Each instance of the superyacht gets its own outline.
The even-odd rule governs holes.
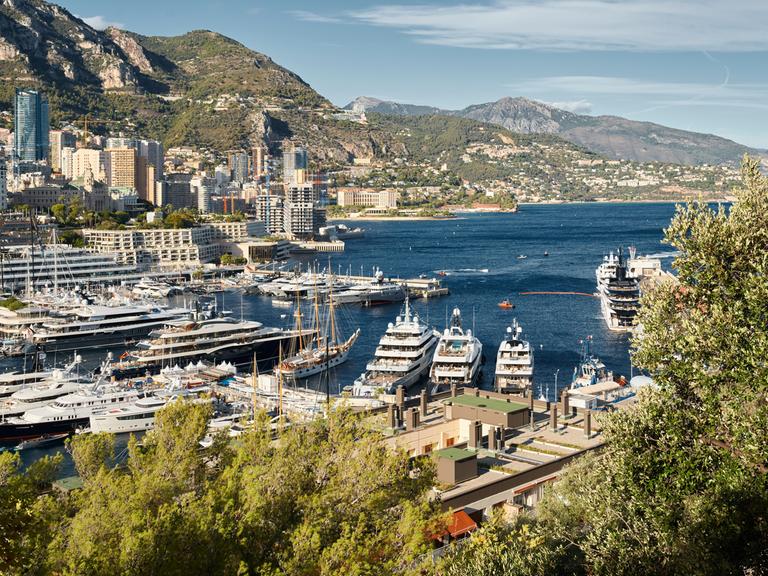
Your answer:
[[[397,316],[394,323],[389,324],[375,351],[373,360],[366,365],[366,372],[356,379],[351,391],[354,396],[373,396],[381,392],[392,393],[401,385],[406,389],[416,384],[425,377],[429,370],[434,350],[440,334],[423,323],[418,314],[411,312],[409,301],[406,297],[404,313]]]
[[[506,334],[499,347],[497,354],[495,377],[495,387],[498,392],[507,393],[519,393],[530,391],[533,383],[534,355],[530,343],[522,338],[522,328],[514,318],[512,325],[506,329]]]
[[[632,331],[637,323],[637,313],[639,309],[640,291],[640,283],[638,278],[630,275],[621,248],[617,254],[611,253],[604,257],[603,261],[596,271],[597,293],[600,300],[602,314],[608,328],[613,331]]]
[[[449,326],[445,329],[441,336],[434,354],[430,374],[430,378],[435,387],[442,385],[472,386],[478,381],[482,371],[482,343],[473,335],[472,330],[463,330],[460,309],[454,308]]]

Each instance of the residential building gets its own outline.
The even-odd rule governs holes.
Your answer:
[[[137,142],[135,139],[123,137],[110,137],[106,139],[105,148],[130,148],[137,149]]]
[[[136,175],[137,169],[136,150],[133,148],[107,148],[104,152],[104,158],[106,177],[106,182],[109,187],[127,187],[136,188]]]
[[[156,194],[156,199],[155,206],[161,206],[172,205],[174,209],[185,208],[198,208],[198,202],[197,195],[192,193],[191,182],[192,176],[188,174],[170,174],[167,180],[162,183],[160,195]]]
[[[308,160],[307,151],[303,148],[293,146],[289,144],[283,154],[283,179],[286,186],[296,182],[297,176],[297,171],[301,171],[298,175],[306,174],[308,167]]]
[[[76,150],[75,147],[62,147],[59,157],[60,159],[60,171],[65,179],[72,179],[74,176],[74,155]]]
[[[208,177],[204,176],[198,176],[190,180],[190,192],[196,199],[196,207],[200,213],[208,213],[211,208],[211,198],[216,188],[216,182],[215,178]]]
[[[258,181],[265,172],[265,164],[267,159],[268,153],[267,149],[263,146],[255,146],[252,150],[252,179]]]
[[[337,193],[337,204],[342,207],[346,206],[369,207],[386,210],[397,208],[398,192],[392,189],[380,190],[356,189],[340,189]]]
[[[286,234],[292,239],[307,239],[312,237],[325,222],[325,211],[321,208],[315,198],[315,193],[312,184],[304,184],[287,187],[283,210],[283,227]]]
[[[62,152],[64,148],[74,149],[76,145],[76,136],[71,132],[63,130],[52,130],[49,134],[49,142],[50,146],[49,159],[49,165],[54,173],[62,173]]]
[[[107,180],[105,168],[105,152],[101,150],[83,148],[76,150],[73,154],[73,166],[70,178],[73,179],[82,178],[88,169],[92,172],[96,180],[105,181]]]
[[[0,210],[6,210],[8,207],[7,184],[7,164],[4,157],[0,157]]]
[[[283,217],[284,197],[280,195],[262,193],[257,196],[254,203],[257,219],[264,222],[267,234],[277,234],[283,232]]]
[[[153,166],[154,168],[155,180],[163,180],[163,175],[164,155],[162,142],[152,140],[141,140],[137,142],[137,149],[138,157],[146,159],[148,166]]]
[[[36,162],[48,159],[49,143],[49,117],[48,100],[43,94],[35,90],[21,89],[17,88],[15,93],[14,108],[14,153],[17,160],[24,162]]]
[[[230,152],[228,155],[228,165],[231,175],[231,181],[242,184],[248,181],[250,173],[249,164],[249,158],[247,152],[243,151],[239,151],[237,152]]]

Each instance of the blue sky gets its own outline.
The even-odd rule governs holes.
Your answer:
[[[210,29],[232,37],[295,72],[333,102],[342,106],[358,95],[451,108],[495,100],[504,96],[526,96],[581,113],[610,114],[728,137],[751,146],[768,148],[768,0],[463,0],[448,2],[395,0],[327,1],[232,0],[204,2],[177,0],[137,0],[115,3],[98,0],[61,0],[64,7],[98,27],[112,24],[147,35],[176,35],[192,29]]]

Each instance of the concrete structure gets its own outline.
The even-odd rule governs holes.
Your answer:
[[[337,192],[337,204],[342,207],[349,206],[356,206],[361,207],[366,206],[385,210],[397,208],[398,192],[395,190],[373,190],[351,189],[344,189]]]
[[[512,428],[524,426],[529,422],[528,406],[512,402],[509,398],[503,399],[494,398],[487,392],[469,389],[464,394],[445,401],[446,418],[479,421],[486,425],[499,426],[503,428]]]
[[[267,234],[275,234],[283,232],[283,225],[284,219],[283,215],[284,201],[284,197],[280,195],[262,193],[257,196],[254,203],[257,219],[265,223]]]
[[[434,452],[437,462],[437,475],[438,481],[442,484],[452,485],[472,479],[478,475],[477,454],[475,451],[451,447]]]
[[[118,137],[109,137],[106,139],[105,148],[126,148],[137,149],[137,143],[135,139],[120,136]]]
[[[250,172],[250,163],[248,154],[244,151],[228,152],[228,165],[231,176],[231,181],[242,184],[249,180]]]
[[[17,88],[15,92],[14,107],[14,153],[17,160],[23,162],[35,162],[47,160],[49,152],[49,114],[48,101],[45,95],[35,90]]]
[[[252,150],[252,178],[258,181],[265,172],[266,167],[265,167],[268,155],[267,149],[263,146],[255,146]]]
[[[73,164],[71,176],[65,173],[63,174],[71,179],[82,178],[89,169],[92,172],[96,180],[102,181],[106,181],[105,164],[105,152],[101,150],[82,148],[76,150],[73,154]]]
[[[73,179],[75,147],[65,147],[61,149],[59,157],[59,165],[61,174],[67,179]]]
[[[294,239],[307,239],[312,237],[325,222],[321,210],[314,197],[314,190],[312,184],[292,185],[287,189],[283,209],[283,228],[288,237]]]
[[[308,158],[307,151],[303,148],[294,146],[288,142],[283,153],[283,180],[286,186],[297,183],[296,179],[297,175],[297,171],[303,171],[304,174],[308,169]]]
[[[74,134],[70,132],[62,130],[53,130],[49,132],[49,143],[50,147],[49,156],[49,164],[54,173],[59,173],[63,172],[62,167],[62,152],[65,148],[74,150],[76,143],[76,138]]]
[[[200,213],[208,213],[211,209],[211,198],[216,188],[216,179],[204,176],[198,176],[190,180],[190,192],[196,199],[197,203],[196,207]]]

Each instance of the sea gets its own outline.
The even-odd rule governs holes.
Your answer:
[[[634,245],[638,254],[658,257],[668,270],[676,253],[663,242],[664,231],[676,209],[672,203],[588,203],[553,205],[522,205],[517,213],[489,214],[469,213],[445,220],[354,221],[348,224],[365,228],[365,237],[347,240],[344,253],[300,257],[295,265],[308,269],[331,270],[337,274],[372,275],[379,269],[388,277],[417,278],[421,275],[439,278],[451,293],[445,297],[413,300],[412,307],[428,324],[442,331],[455,307],[461,311],[464,327],[472,329],[483,345],[485,360],[482,387],[492,388],[496,352],[508,326],[516,317],[535,352],[535,395],[553,397],[556,389],[569,384],[586,340],[590,342],[593,354],[600,358],[614,374],[629,377],[638,372],[631,365],[628,334],[609,331],[602,318],[598,299],[590,295],[595,291],[595,270],[607,253]],[[308,383],[321,394],[334,394],[353,382],[364,370],[388,324],[402,311],[402,303],[367,308],[356,305],[342,306],[336,313],[341,335],[348,335],[358,327],[362,331],[346,362],[333,369],[329,376]],[[217,294],[218,306],[238,317],[257,320],[268,325],[289,327],[294,320],[291,309],[274,305],[268,297],[228,292]],[[26,451],[23,455],[25,463],[62,448]],[[507,298],[515,306],[513,310],[500,309],[498,303]],[[571,292],[580,294],[524,294],[528,292]],[[73,472],[68,458],[62,474]]]

